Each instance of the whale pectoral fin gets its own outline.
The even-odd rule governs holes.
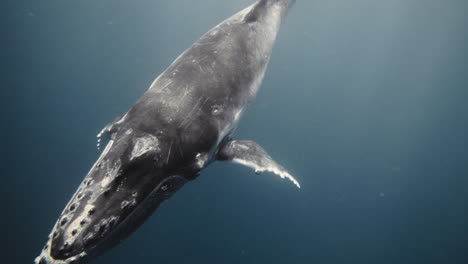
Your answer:
[[[117,130],[116,126],[120,123],[122,119],[124,119],[126,115],[123,115],[119,116],[109,123],[103,128],[97,136],[97,147],[99,151],[101,148],[101,146],[106,145],[109,140],[110,140],[112,133],[113,133]]]
[[[265,150],[254,141],[246,140],[233,140],[225,143],[225,145],[221,147],[218,153],[217,159],[221,161],[232,161],[249,167],[254,169],[257,174],[266,171],[276,174],[282,178],[286,178],[290,180],[300,189],[300,185],[297,180],[286,171],[282,166],[275,162]]]

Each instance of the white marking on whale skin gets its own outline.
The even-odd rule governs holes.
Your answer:
[[[108,144],[106,146],[99,159],[97,160],[99,161],[108,153],[114,142],[114,140],[110,140]]]
[[[108,164],[111,162],[106,162],[106,173],[104,177],[101,182],[101,187],[104,188],[115,179],[120,169],[121,165],[121,161],[120,159],[116,159],[118,160],[112,165]]]
[[[185,104],[184,98],[185,100],[186,96],[190,94],[193,89],[193,86],[189,86],[185,89],[184,89],[183,93],[179,100],[178,100],[181,104]],[[180,110],[180,107],[179,108]]]
[[[195,158],[195,162],[196,166],[200,169],[203,169],[207,163],[209,159],[208,155],[207,153],[203,154],[202,153],[198,153]]]
[[[167,89],[173,82],[173,80],[169,78],[165,79],[163,83],[159,86],[159,92],[165,92]],[[173,75],[175,75],[177,71],[176,69],[173,73]]]
[[[175,91],[168,89],[166,90],[171,93],[172,99],[166,99],[160,101],[162,112],[169,113],[178,113],[183,110],[190,106],[190,104],[193,99],[193,91],[195,87],[188,84],[182,88]],[[163,116],[169,124],[174,120],[170,114]]]
[[[255,164],[255,163],[240,159],[234,158],[233,161],[234,162],[250,167],[254,169],[256,174],[259,174],[265,171],[268,171],[273,173],[279,176],[284,179],[285,178],[289,179],[289,180],[299,188],[300,188],[300,185],[298,181],[291,175],[286,171],[276,166],[260,167]]]
[[[212,115],[216,116],[217,115],[221,114],[223,111],[223,107],[220,105],[214,104],[216,105],[212,105],[211,107],[211,111]]]
[[[85,180],[87,179],[91,172],[93,172],[97,165],[100,164],[103,159],[107,154],[110,150],[114,142],[114,140],[110,140],[106,146],[104,150],[101,154],[97,161],[96,161],[92,167],[89,171],[86,177],[85,176]]]
[[[68,258],[64,260],[60,260],[54,259],[51,255],[51,251],[52,239],[49,239],[46,245],[47,247],[48,248],[42,250],[40,255],[39,256],[35,258],[35,264],[43,264],[41,263],[48,264],[69,264],[79,259],[81,259],[87,256],[87,252],[82,252],[74,256]]]
[[[107,128],[106,126],[105,128],[104,128],[98,133],[96,137],[98,138],[98,140],[99,142],[101,138],[104,133],[106,132]]]
[[[108,125],[107,125],[98,133],[96,137],[97,137],[97,149],[100,150],[101,148],[102,136],[106,133],[110,132],[112,125],[110,124]]]
[[[169,147],[167,155],[166,165],[167,163],[168,165],[170,160],[172,147],[173,145],[173,141],[171,141]]]
[[[192,108],[191,110],[184,118],[180,123],[179,126],[179,128],[187,127],[192,121],[202,106],[206,103],[209,98],[205,98],[205,101],[203,102],[202,103],[203,97],[200,97]]]
[[[160,74],[150,85],[148,89],[149,91],[152,87],[156,86],[155,85],[159,80],[162,74]]]
[[[73,244],[77,237],[78,237],[76,233],[75,235],[72,234],[73,230],[76,230],[78,233],[82,228],[82,226],[80,224],[81,221],[86,220],[84,219],[88,216],[88,212],[93,209],[94,209],[95,206],[91,204],[87,204],[84,209],[80,216],[79,216],[72,222],[68,228],[69,231],[67,235],[66,242],[68,242],[70,245]]]
[[[106,177],[102,180],[101,185],[101,187],[104,188],[111,182],[111,178],[110,177]]]
[[[119,121],[115,122],[115,125],[117,125],[121,124],[126,120],[128,113],[126,113]]]
[[[158,152],[160,149],[159,141],[158,138],[152,135],[148,135],[146,136],[137,138],[134,143],[134,148],[133,148],[131,153],[130,160],[133,160],[141,156],[149,151],[154,151]]]
[[[43,264],[41,263],[48,264],[66,264],[75,263],[76,260],[81,259],[86,256],[87,256],[87,252],[83,252],[75,256],[67,258],[66,260],[59,260],[55,259],[46,251],[42,251],[40,256],[36,257],[35,262],[35,264]],[[41,262],[41,260],[42,259],[46,262]]]
[[[220,146],[219,145],[223,139],[234,131],[237,126],[238,123],[241,116],[242,116],[243,110],[244,109],[240,109],[236,111],[235,111],[232,122],[231,122],[227,124],[223,127],[219,127],[219,131],[217,140],[216,145],[216,146]]]

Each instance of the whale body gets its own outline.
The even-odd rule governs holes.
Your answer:
[[[214,161],[231,161],[253,168],[256,173],[268,171],[290,180],[299,188],[299,183],[261,147],[255,142],[247,140],[233,140],[231,136],[242,115],[259,90],[281,22],[294,0],[260,0],[230,17],[209,31],[183,53],[159,76],[129,111],[106,126],[98,137],[108,136],[108,143],[59,217],[41,254],[34,260],[36,264],[73,264],[85,263],[119,243],[143,223],[162,203],[187,182],[198,177],[200,171]]]

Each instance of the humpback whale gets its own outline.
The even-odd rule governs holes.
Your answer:
[[[137,102],[123,115],[107,125],[97,137],[109,137],[106,146],[62,212],[52,230],[44,248],[35,260],[36,264],[72,264],[86,263],[119,243],[137,228],[166,200],[186,183],[197,178],[201,170],[214,161],[230,161],[250,167],[257,173],[267,171],[289,180],[299,188],[299,182],[271,157],[263,148],[253,141],[232,139],[232,134],[242,115],[257,93],[265,73],[276,37],[282,21],[295,0],[259,0],[214,27],[180,55],[164,72],[160,74]]]

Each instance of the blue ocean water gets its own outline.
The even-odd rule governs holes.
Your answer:
[[[468,263],[468,62],[468,2],[464,0],[355,0],[297,1],[281,31],[260,93],[237,129],[236,138],[256,140],[301,182],[301,190],[272,174],[255,175],[250,169],[227,163],[214,163],[198,179],[186,185],[168,201],[131,237],[92,263],[389,263]],[[3,174],[2,263],[31,263],[38,254],[59,214],[99,154],[95,137],[105,124],[126,111],[146,90],[155,77],[200,36],[217,23],[249,4],[253,0],[158,0],[110,1],[19,0],[5,2],[2,72],[2,170]]]

